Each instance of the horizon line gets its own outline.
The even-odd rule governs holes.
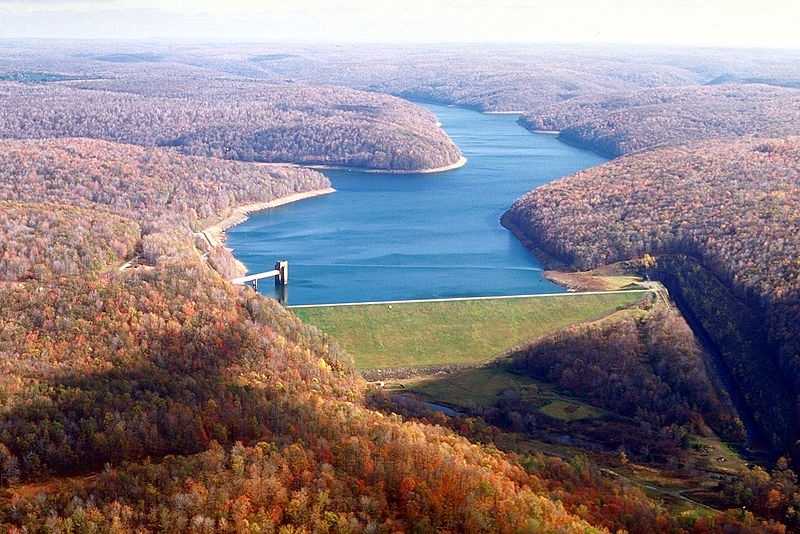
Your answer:
[[[271,45],[280,45],[289,46],[293,45],[314,46],[330,45],[339,46],[368,46],[373,45],[403,47],[487,46],[528,47],[540,46],[590,48],[613,48],[633,46],[655,49],[669,48],[679,50],[733,50],[756,51],[793,51],[800,52],[800,44],[791,46],[767,45],[701,44],[636,41],[532,41],[515,40],[511,41],[493,40],[474,41],[462,40],[379,41],[365,40],[311,40],[279,39],[240,39],[196,36],[192,37],[168,36],[136,37],[109,37],[105,36],[89,37],[64,36],[60,37],[31,35],[23,36],[0,36],[0,42],[9,42],[22,41],[94,43],[181,44]],[[630,55],[635,55],[637,51],[631,51]]]

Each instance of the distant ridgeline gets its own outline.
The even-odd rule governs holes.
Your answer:
[[[503,218],[506,225],[517,230],[538,247],[581,270],[649,254],[656,256],[655,266],[643,270],[664,281],[676,297],[693,314],[721,352],[725,364],[761,430],[776,452],[791,450],[798,457],[800,380],[800,210],[800,138],[765,140],[708,141],[692,145],[658,149],[623,158],[536,189],[518,200]]]
[[[527,113],[521,119],[522,125],[533,130],[556,130],[564,141],[588,148],[612,158],[654,147],[714,138],[724,138],[755,135],[761,137],[778,137],[800,134],[800,91],[763,85],[742,84],[724,85],[656,88],[627,93],[617,93],[580,97],[541,107]]]
[[[186,154],[247,161],[326,165],[404,171],[429,170],[456,164],[462,154],[439,126],[433,113],[398,98],[342,88],[264,83],[239,80],[201,80],[168,83],[164,80],[141,81],[101,80],[73,84],[41,85],[0,83],[0,105],[4,111],[0,119],[0,138],[43,138],[86,137],[153,147],[170,147]]]
[[[27,83],[38,83],[57,82],[83,79],[83,76],[74,76],[55,73],[30,71],[15,71],[17,72],[0,73],[0,81],[9,81]]]

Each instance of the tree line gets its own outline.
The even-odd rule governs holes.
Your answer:
[[[725,138],[745,136],[780,137],[800,134],[800,91],[758,84],[724,84],[707,86],[661,87],[633,92],[583,96],[530,110],[521,120],[522,125],[533,130],[558,130],[564,140],[587,147],[611,157],[616,157],[650,148],[716,138]]]
[[[5,111],[0,118],[0,137],[32,139],[82,137],[153,147],[170,147],[184,154],[247,161],[327,165],[409,171],[430,169],[453,164],[461,157],[459,150],[438,125],[433,115],[412,104],[396,98],[346,89],[288,84],[280,85],[233,81],[191,85],[182,93],[173,86],[159,94],[163,82],[148,84],[147,94],[135,93],[141,88],[115,85],[112,92],[85,81],[79,86],[0,83],[0,103]]]

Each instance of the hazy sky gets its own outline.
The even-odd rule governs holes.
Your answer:
[[[800,48],[800,0],[488,0],[482,1],[460,0],[186,0],[0,0],[0,38],[21,37],[205,39],[252,41],[443,42],[486,42],[648,43],[660,44]]]

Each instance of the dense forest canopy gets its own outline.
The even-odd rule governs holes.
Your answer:
[[[329,84],[436,100],[491,111],[529,111],[576,97],[660,87],[671,87],[720,83],[757,83],[793,87],[800,81],[800,54],[790,50],[772,50],[672,49],[641,47],[634,52],[620,47],[535,45],[341,46],[265,44],[209,45],[189,44],[168,46],[140,43],[18,42],[0,58],[0,72],[19,78],[28,72],[92,79],[92,83],[125,85],[119,80],[214,80],[220,77],[278,82],[299,81],[314,84]]]
[[[514,111],[525,112],[578,97],[661,87],[675,87],[726,82],[757,83],[795,88],[800,80],[800,55],[797,51],[719,50],[671,49],[642,47],[633,52],[629,49],[614,46],[522,45],[425,46],[421,47],[343,47],[333,50],[310,46],[299,48],[280,47],[289,56],[266,61],[252,61],[265,52],[263,47],[247,56],[245,51],[227,55],[225,65],[232,70],[240,69],[248,75],[279,79],[287,78],[328,83],[434,100],[471,107],[484,111]]]
[[[273,301],[224,281],[231,253],[195,233],[245,205],[330,187],[322,173],[300,167],[253,162],[286,162],[413,170],[451,165],[462,156],[428,111],[382,92],[496,111],[528,111],[606,93],[640,94],[642,89],[737,81],[791,86],[800,77],[796,55],[708,51],[701,60],[684,51],[642,51],[636,60],[617,49],[481,47],[404,49],[395,47],[229,46],[27,42],[6,46],[0,62],[0,291],[0,528],[13,532],[590,532],[786,532],[782,524],[763,521],[745,509],[707,514],[674,513],[644,491],[603,473],[586,459],[510,453],[468,437],[474,420],[416,416],[393,404],[381,411],[365,396],[366,385],[334,342]],[[604,166],[531,194],[514,207],[512,219],[524,232],[535,230],[552,250],[585,267],[643,253],[691,252],[748,298],[769,306],[772,332],[783,348],[781,364],[800,377],[791,338],[797,300],[797,165],[800,142],[790,139],[681,147]],[[711,428],[735,440],[741,431],[728,398],[714,390],[703,363],[706,356],[675,312],[651,312],[605,325],[585,325],[535,343],[516,354],[517,371],[547,379],[622,414],[640,446],[631,452],[643,456],[671,453],[685,432]],[[800,503],[796,478],[783,463],[771,476],[757,470],[732,489],[733,501],[779,521]]]
[[[793,137],[787,139],[718,141],[654,150],[626,157],[534,190],[518,200],[505,216],[505,222],[540,247],[583,269],[624,259],[657,256],[656,271],[663,269],[657,264],[692,266],[686,262],[676,264],[665,256],[680,255],[691,257],[731,289],[735,298],[730,307],[721,300],[705,304],[717,309],[716,316],[698,308],[701,319],[720,319],[716,329],[723,343],[739,342],[729,353],[728,362],[776,450],[792,449],[798,430],[798,415],[793,401],[779,398],[784,387],[795,397],[800,391],[800,347],[797,343],[797,323],[800,318],[800,237],[796,231],[800,225],[800,139]],[[701,292],[710,300],[716,291],[710,284],[719,284],[695,270],[695,281],[683,283],[700,289],[694,308],[702,306]],[[757,338],[758,321],[765,329],[763,344],[767,355],[750,352],[748,337]],[[723,308],[741,307],[740,301],[749,307],[726,316]],[[666,266],[666,278],[673,279],[675,270]]]
[[[727,394],[714,381],[708,357],[679,313],[658,306],[649,311],[621,312],[599,322],[572,327],[535,342],[512,355],[512,367],[520,372],[555,383],[576,395],[588,398],[597,404],[621,414],[645,421],[665,434],[673,433],[679,441],[684,433],[674,431],[679,426],[685,433],[707,434],[706,424],[730,441],[742,441],[743,427]],[[641,441],[651,454],[658,454],[659,439],[649,436]]]
[[[777,137],[800,134],[800,91],[755,84],[727,84],[723,85],[658,88],[631,93],[608,94],[575,98],[528,112],[520,121],[531,130],[559,130],[563,139],[595,150],[613,157],[653,147],[714,138],[727,138],[744,136]]]
[[[509,219],[546,247],[583,269],[644,255],[687,252],[699,256],[703,262],[748,294],[772,300],[790,299],[800,293],[800,270],[796,261],[800,254],[800,238],[794,230],[800,226],[800,212],[796,209],[800,199],[800,137],[786,139],[719,141],[656,150],[622,158],[538,188],[518,200],[509,212]]]
[[[328,179],[318,172],[300,167],[233,162],[214,158],[186,156],[165,149],[149,148],[89,139],[73,139],[43,140],[0,140],[0,194],[3,199],[24,202],[54,202],[89,207],[101,206],[107,210],[136,220],[146,228],[158,227],[160,221],[171,220],[199,229],[198,224],[226,216],[235,206],[268,201],[295,193],[330,187]]]
[[[0,280],[13,282],[28,279],[45,279],[51,276],[61,276],[103,271],[112,266],[122,263],[123,259],[132,256],[141,237],[139,225],[134,221],[102,211],[48,203],[29,204],[4,201],[0,201]]]
[[[0,137],[36,139],[66,137],[86,137],[153,147],[171,147],[185,154],[248,161],[333,165],[405,171],[426,170],[456,164],[461,157],[459,150],[441,129],[432,114],[412,104],[393,97],[338,88],[287,84],[271,84],[248,81],[199,80],[169,85],[169,78],[132,82],[83,82],[79,85],[0,83],[0,104],[5,112],[0,117]]]

